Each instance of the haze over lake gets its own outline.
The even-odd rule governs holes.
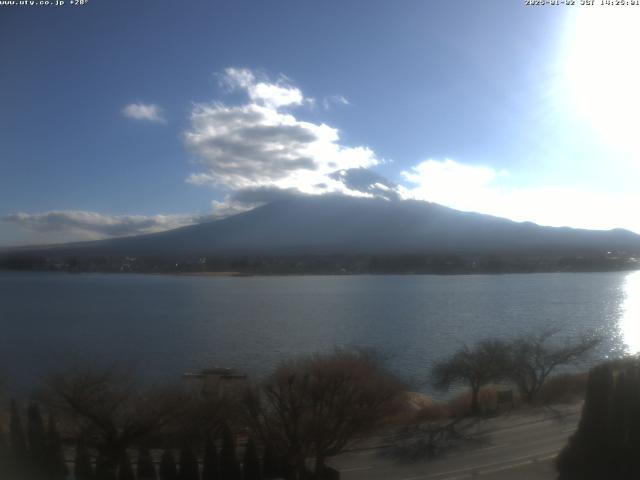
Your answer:
[[[507,336],[554,326],[571,335],[595,330],[604,336],[597,358],[640,349],[640,303],[640,272],[526,274],[451,276],[347,276],[203,277],[117,274],[0,273],[0,369],[14,386],[27,389],[39,376],[68,363],[92,361],[133,365],[148,378],[176,378],[185,372],[211,366],[235,367],[257,376],[268,372],[278,361],[293,354],[331,349],[336,346],[370,346],[390,355],[391,367],[401,375],[416,380],[425,380],[430,364],[463,344],[490,336]]]

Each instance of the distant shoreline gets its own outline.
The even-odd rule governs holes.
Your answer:
[[[437,276],[442,277],[446,276],[505,275],[577,273],[599,273],[632,272],[640,270],[640,265],[633,268],[622,268],[583,270],[568,270],[504,271],[479,271],[433,272],[416,272],[412,271],[396,272],[269,272],[212,271],[185,272],[133,271],[68,270],[38,269],[4,269],[0,268],[0,272],[31,273],[49,273],[82,274],[100,274],[104,275],[115,274],[126,275],[130,274],[137,275],[186,277],[221,278],[274,277],[293,277],[298,276],[311,277],[334,276],[348,277],[357,276]]]
[[[279,275],[460,275],[525,273],[596,272],[619,271],[632,271],[640,268],[640,254],[625,252],[604,252],[561,254],[524,254],[504,252],[470,255],[463,255],[451,253],[423,254],[319,254],[204,256],[130,256],[42,256],[27,254],[0,255],[0,270],[29,271],[64,271],[72,273],[86,272],[163,274],[216,277],[266,276]]]
[[[198,277],[245,277],[256,276],[256,274],[240,272],[236,271],[222,271],[218,272],[212,271],[204,271],[200,272],[173,272],[165,273],[157,272],[152,274],[161,275],[191,276]],[[147,272],[135,272],[144,274]],[[257,276],[263,276],[262,274]]]

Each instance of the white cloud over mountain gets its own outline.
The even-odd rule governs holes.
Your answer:
[[[332,174],[336,171],[371,167],[380,163],[374,152],[365,146],[348,146],[341,144],[338,130],[325,124],[306,121],[293,114],[290,110],[310,102],[297,87],[292,86],[284,78],[274,82],[259,79],[250,70],[229,68],[221,77],[221,84],[232,90],[244,92],[248,101],[241,105],[229,106],[219,102],[195,104],[191,114],[191,127],[184,133],[184,142],[200,167],[200,171],[189,175],[188,182],[198,185],[212,185],[228,192],[228,201],[233,201],[233,193],[245,189],[270,189],[295,190],[302,194],[342,193],[347,195],[370,196],[370,193],[349,188],[340,178]],[[215,202],[216,209],[226,209],[225,203]]]
[[[401,195],[405,198],[409,198],[432,201],[464,210],[473,210],[478,204],[479,199],[485,198],[491,190],[496,179],[502,175],[506,175],[506,172],[498,172],[489,167],[463,164],[450,159],[440,160],[428,159],[400,173],[406,185],[400,188]]]
[[[640,222],[630,222],[632,206],[640,204],[640,195],[622,192],[616,194],[562,186],[515,186],[517,174],[484,166],[464,164],[450,159],[440,160],[429,159],[418,164],[410,169],[400,172],[406,184],[398,189],[402,198],[430,201],[464,211],[478,212],[506,218],[516,221],[529,221],[547,226],[566,226],[591,229],[609,229],[621,227],[640,232]]]

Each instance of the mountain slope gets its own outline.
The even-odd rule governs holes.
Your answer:
[[[54,256],[81,255],[101,256],[251,255],[317,254],[514,254],[521,255],[602,254],[608,251],[640,252],[640,236],[625,230],[596,231],[565,228],[542,227],[528,222],[520,223],[487,215],[462,212],[438,205],[419,201],[392,201],[325,196],[297,198],[273,203],[224,219],[155,234],[98,241],[59,245],[45,248],[30,249],[31,252]]]

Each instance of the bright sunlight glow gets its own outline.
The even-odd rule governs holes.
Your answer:
[[[579,8],[572,20],[564,65],[569,98],[573,108],[588,121],[603,139],[613,147],[619,148],[628,153],[640,153],[640,135],[638,131],[638,121],[640,113],[640,60],[637,49],[640,43],[640,8],[629,8]]]

